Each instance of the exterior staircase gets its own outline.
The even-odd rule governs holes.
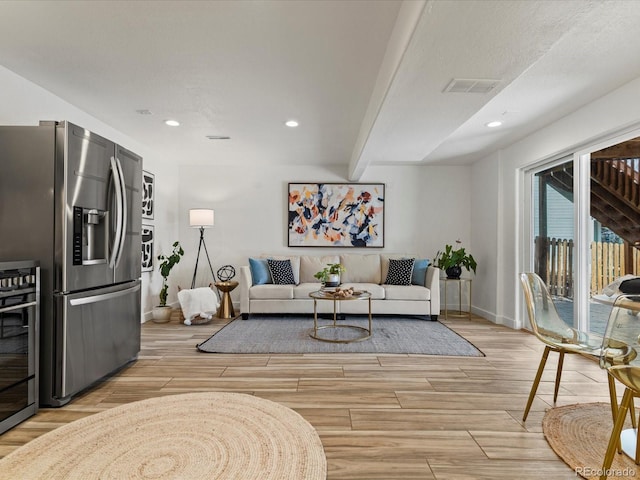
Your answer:
[[[592,155],[591,166],[591,216],[622,238],[629,245],[640,246],[640,158],[626,159],[597,158]],[[573,195],[573,166],[560,166],[556,169],[552,169],[542,176],[541,180],[545,181],[562,195],[571,200]]]
[[[592,160],[591,165],[591,215],[631,245],[640,245],[640,159],[618,159]]]

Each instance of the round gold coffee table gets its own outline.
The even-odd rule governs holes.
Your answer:
[[[315,339],[327,342],[336,343],[351,343],[366,340],[372,336],[372,322],[371,299],[371,293],[364,291],[354,292],[352,296],[346,297],[335,296],[332,292],[320,290],[312,292],[308,295],[314,300],[314,328],[310,336]],[[337,310],[337,306],[338,302],[351,301],[359,301],[362,300],[368,300],[368,329],[364,327],[342,323],[338,325]],[[318,325],[317,301],[324,300],[333,301],[333,323],[325,325]],[[319,331],[326,329],[330,330],[343,329],[352,329],[363,333],[361,336],[351,339],[332,339],[320,336]]]

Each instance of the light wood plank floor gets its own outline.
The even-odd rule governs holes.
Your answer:
[[[338,354],[314,355],[224,355],[200,353],[194,347],[224,325],[219,320],[207,325],[185,326],[174,321],[163,325],[147,322],[142,329],[142,349],[139,360],[111,378],[99,384],[61,409],[41,409],[38,414],[0,437],[0,457],[43,433],[81,417],[125,403],[157,396],[197,391],[227,391],[248,393],[286,405],[303,415],[319,432],[328,459],[328,479],[438,479],[575,479],[575,473],[560,460],[548,446],[542,434],[541,421],[545,410],[552,405],[553,383],[557,357],[552,354],[526,425],[521,422],[522,413],[543,347],[532,335],[492,324],[481,318],[470,320],[451,319],[444,322],[487,354],[482,358],[406,355]],[[599,401],[608,402],[606,377],[595,362],[570,354],[566,359],[558,404]]]

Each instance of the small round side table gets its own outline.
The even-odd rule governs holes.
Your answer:
[[[458,279],[443,278],[444,284],[444,306],[445,319],[448,319],[449,316],[454,317],[465,317],[471,320],[471,300],[472,278],[456,278]],[[447,286],[450,284],[458,285],[458,311],[449,311],[447,297]],[[468,283],[468,307],[466,311],[462,310],[462,305],[463,283]]]
[[[215,287],[222,293],[221,302],[216,314],[217,317],[223,319],[229,319],[235,317],[235,313],[230,293],[240,284],[236,281],[226,281],[224,282],[218,282],[214,283]]]

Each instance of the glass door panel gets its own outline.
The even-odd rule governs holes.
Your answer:
[[[562,159],[559,163],[533,174],[532,190],[533,202],[534,270],[543,280],[554,298],[554,302],[561,317],[566,323],[572,326],[577,323],[574,320],[574,228],[575,221],[573,157]]]
[[[640,136],[591,153],[590,168],[590,212],[593,228],[593,236],[591,240],[590,317],[590,330],[600,333],[604,332],[610,308],[606,303],[606,286],[625,275],[638,275],[640,258],[638,249],[640,242]]]

